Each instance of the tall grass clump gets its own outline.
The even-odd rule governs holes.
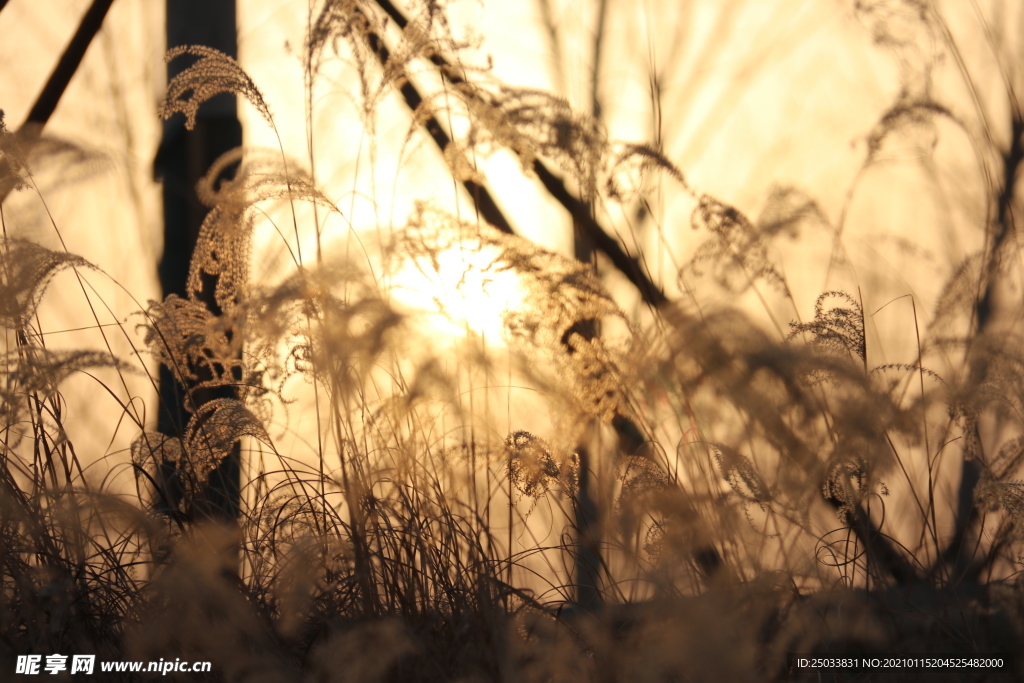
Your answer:
[[[856,2],[851,9],[882,47],[895,51],[905,85],[868,133],[867,154],[838,220],[798,187],[775,187],[756,219],[695,185],[657,145],[613,141],[596,111],[585,115],[550,93],[504,85],[452,31],[442,5],[422,2],[409,17],[389,2],[327,0],[312,7],[302,56],[310,127],[306,160],[290,157],[264,94],[233,58],[198,45],[167,54],[197,60],[169,83],[160,114],[194,119],[204,100],[226,91],[246,98],[276,136],[277,149],[238,149],[220,157],[196,189],[207,209],[183,296],[171,295],[113,320],[93,284],[109,276],[74,254],[4,234],[0,249],[0,320],[4,327],[0,447],[0,666],[11,672],[16,654],[94,653],[102,660],[210,660],[215,681],[704,681],[817,680],[818,673],[792,669],[789,655],[1002,654],[1009,664],[1000,672],[935,671],[936,680],[1013,680],[1021,675],[1022,595],[1018,581],[1024,512],[1021,338],[1014,216],[1024,128],[1012,83],[1006,82],[1010,126],[939,99],[928,80],[944,59],[957,64],[963,85],[977,89],[943,18],[925,2]],[[908,309],[901,332],[914,358],[885,361],[874,325],[877,294],[858,280],[845,245],[846,216],[862,178],[908,144],[935,150],[940,133],[968,141],[985,192],[980,248],[954,267],[930,311],[910,296],[881,304]],[[370,166],[391,150],[377,118],[400,102],[408,108],[399,157],[427,141],[459,194],[453,208],[439,198],[419,201],[399,220],[356,181],[343,202],[321,186],[324,164],[312,133],[317,95],[340,74],[349,78]],[[566,211],[594,259],[565,257],[519,236],[490,193],[483,159],[504,150]],[[650,186],[681,196],[701,244],[661,282],[618,241],[612,215],[651,220]],[[112,420],[131,424],[137,436],[126,453],[103,457],[76,451],[61,386],[82,379],[123,408]],[[51,348],[38,311],[51,287],[66,288],[87,303],[103,348]],[[783,237],[826,234],[832,289],[796,292],[776,256]],[[178,383],[187,420],[178,433],[161,433],[128,378],[154,378],[159,363]],[[32,194],[34,157],[0,124],[5,183]],[[214,470],[238,448],[242,459],[241,511],[235,518],[214,497]],[[757,301],[759,309],[723,306],[722,301]],[[118,358],[112,339],[136,351]]]

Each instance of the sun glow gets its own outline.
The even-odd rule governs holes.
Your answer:
[[[395,274],[392,285],[395,302],[404,308],[425,313],[428,317],[430,327],[440,332],[458,337],[475,333],[491,342],[502,340],[505,328],[505,317],[509,313],[525,306],[525,294],[520,277],[516,272],[501,261],[498,248],[488,247],[471,249],[457,244],[432,254],[430,258],[419,256],[406,259]]]

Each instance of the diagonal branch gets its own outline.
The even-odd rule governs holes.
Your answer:
[[[53,113],[60,99],[80,65],[89,46],[101,27],[105,17],[114,0],[94,0],[84,16],[75,34],[62,55],[43,90],[38,97],[27,118],[26,124],[45,125]]]
[[[549,194],[566,208],[572,216],[574,221],[595,248],[605,254],[615,267],[624,274],[637,289],[646,303],[656,308],[668,302],[668,298],[657,284],[649,278],[640,260],[626,252],[617,239],[607,233],[593,217],[589,205],[572,194],[566,187],[564,181],[553,173],[540,160],[534,160],[533,169]]]
[[[875,526],[861,506],[857,504],[848,507],[834,497],[828,496],[824,501],[838,512],[846,507],[849,516],[848,525],[862,545],[869,560],[874,566],[893,578],[898,586],[906,586],[916,582],[920,578],[912,563],[907,560],[894,546],[890,537],[884,534]]]
[[[462,184],[473,200],[481,216],[504,233],[514,234],[513,229],[486,187],[470,179],[463,179]],[[424,121],[424,127],[442,153],[447,149],[452,140],[442,127],[436,116],[432,115]],[[411,111],[416,112],[423,103],[423,97],[407,77],[403,81],[400,90],[402,97]],[[382,38],[372,31],[367,32],[367,41],[383,66],[390,57],[390,52],[383,42]]]
[[[1017,182],[1024,164],[1024,118],[1015,112],[1010,120],[1011,136],[1010,147],[1003,155],[1003,180],[995,200],[997,211],[991,245],[988,249],[986,273],[990,274],[984,290],[976,302],[974,312],[976,335],[983,335],[992,331],[1001,282],[996,276],[1000,268],[999,262],[1008,241],[1016,235],[1017,227],[1014,209]],[[981,469],[977,460],[965,458],[961,465],[961,476],[957,497],[957,514],[953,537],[940,559],[941,563],[952,567],[954,582],[960,579],[977,580],[981,573],[997,556],[994,552],[979,561],[975,558],[977,547],[969,551],[969,546],[978,542],[980,514],[975,501],[975,489],[981,477]],[[971,364],[971,386],[978,387],[985,381],[990,371],[987,361],[979,355]],[[981,436],[975,423],[975,438],[980,445]]]
[[[38,136],[51,117],[74,75],[77,71],[86,52],[93,39],[98,32],[114,0],[94,0],[85,14],[76,31],[30,111],[24,124],[20,127],[19,132],[30,141]],[[11,170],[6,159],[0,161],[0,177]],[[11,188],[7,187],[0,190],[0,204],[4,201]],[[7,0],[0,0],[0,11],[6,4]]]
[[[639,259],[627,253],[617,239],[607,233],[594,217],[590,206],[570,192],[563,181],[540,160],[534,160],[533,169],[550,195],[560,203],[572,216],[576,225],[595,248],[605,254],[611,262],[638,290],[646,304],[656,308],[667,302],[668,298],[657,284],[651,280]],[[428,58],[438,69],[444,78],[454,85],[465,84],[464,80],[444,57],[433,51]],[[472,191],[465,180],[463,181],[475,201],[478,195],[487,206],[477,204],[481,214],[486,218],[491,205],[501,215],[490,194],[474,182]],[[404,30],[409,22],[402,12],[388,0],[376,0],[377,3],[398,27]],[[435,118],[431,117],[426,124],[428,132],[442,151],[450,140]],[[414,110],[423,99],[406,78],[401,91],[408,105]],[[375,51],[384,46],[379,36],[371,31],[367,37]],[[502,214],[503,224],[494,224],[504,231],[511,232],[508,222]],[[383,63],[387,53],[377,52]],[[415,99],[410,99],[411,93],[415,93]]]

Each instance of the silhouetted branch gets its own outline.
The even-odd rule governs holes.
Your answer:
[[[533,160],[533,169],[547,190],[572,216],[578,228],[594,247],[605,254],[616,268],[622,272],[637,288],[645,302],[652,307],[660,306],[669,300],[658,285],[653,282],[644,270],[639,260],[627,253],[616,239],[607,233],[595,219],[589,205],[572,194],[566,187],[563,180],[557,176],[540,160]],[[465,83],[443,56],[433,52],[428,57],[447,80],[456,86]],[[388,0],[376,0],[378,4],[400,29],[405,29],[409,20]],[[449,139],[437,123],[436,118],[432,117],[427,123],[429,133],[443,151]],[[407,87],[413,94],[416,90],[406,81],[402,93],[410,107],[414,109],[407,94]],[[481,187],[480,198],[485,202],[495,203],[488,192]],[[429,129],[432,123],[437,125],[439,136]],[[369,39],[380,41],[376,34],[370,32]],[[481,215],[487,218],[483,207],[478,205]],[[417,94],[416,106],[423,100]],[[505,230],[500,224],[495,226]],[[471,197],[475,191],[470,190]]]
[[[841,501],[831,496],[826,496],[825,501],[837,511],[846,508],[849,518],[849,527],[863,546],[870,562],[884,573],[892,577],[898,585],[908,585],[918,581],[919,577],[912,564],[898,552],[891,542],[889,537],[876,528],[859,504],[847,506]]]
[[[81,22],[78,29],[58,62],[47,83],[28,115],[26,123],[32,124],[45,125],[54,111],[59,101],[77,70],[92,40],[101,27],[107,13],[114,0],[94,0]]]
[[[988,263],[986,271],[992,275],[976,304],[974,312],[976,331],[983,335],[994,321],[993,301],[1001,282],[995,275],[999,269],[999,263],[1006,241],[1017,233],[1013,208],[1016,184],[1024,157],[1024,121],[1015,113],[1011,121],[1011,136],[1010,147],[1003,155],[1003,175],[1002,184],[995,198],[997,213],[992,240],[986,256]],[[975,561],[974,553],[965,552],[968,545],[976,542],[978,522],[981,518],[975,500],[975,489],[981,477],[981,469],[976,459],[964,459],[961,467],[961,477],[958,489],[956,526],[951,542],[942,554],[941,561],[951,568],[954,582],[962,579],[975,580],[988,565],[988,561]],[[989,372],[987,361],[979,357],[973,361],[971,369],[971,386],[979,386]],[[975,439],[981,444],[981,436],[975,423]],[[996,556],[990,553],[989,558],[994,560]]]
[[[482,218],[503,232],[509,234],[515,233],[486,187],[469,179],[463,179],[462,184],[473,200]],[[424,127],[439,149],[443,152],[452,141],[441,126],[436,116],[430,115],[424,122]],[[422,105],[423,99],[419,92],[406,77],[399,89],[409,109],[414,112]],[[367,41],[383,66],[389,60],[390,52],[384,44],[382,38],[372,31],[367,32]]]
[[[84,16],[76,32],[58,62],[20,129],[19,133],[33,137],[38,136],[42,129],[48,122],[74,75],[77,71],[91,42],[101,27],[105,17],[114,0],[95,0]],[[0,204],[4,201],[11,188],[0,189]],[[0,11],[6,4],[7,0],[0,0]],[[0,171],[2,177],[8,169],[3,167]],[[7,162],[3,160],[0,164],[7,166]]]
[[[563,180],[550,171],[540,160],[534,160],[533,169],[549,193],[570,212],[578,226],[596,249],[604,253],[616,268],[621,271],[638,290],[646,303],[654,307],[660,306],[668,301],[668,297],[647,275],[638,259],[628,254],[617,240],[606,232],[592,216],[589,206],[570,192],[566,187]]]

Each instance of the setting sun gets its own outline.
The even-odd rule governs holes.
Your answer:
[[[479,241],[470,239],[464,241],[457,239],[428,255],[414,255],[405,259],[391,281],[391,291],[400,304],[431,314],[431,325],[457,337],[471,332],[484,338],[490,343],[500,344],[504,336],[506,315],[526,305],[520,277],[507,263],[502,262],[500,249],[493,247],[480,248]],[[485,226],[480,230],[491,230]]]

